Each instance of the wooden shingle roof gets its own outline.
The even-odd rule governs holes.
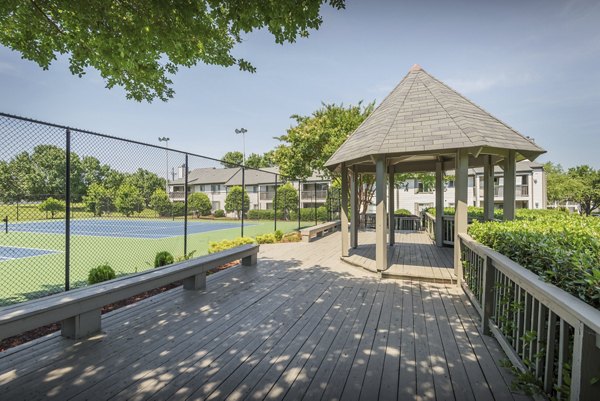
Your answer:
[[[366,157],[384,154],[398,156],[413,154],[449,153],[462,148],[485,148],[490,154],[495,149],[503,149],[516,150],[522,157],[532,160],[545,151],[534,143],[460,94],[426,72],[416,64],[398,85],[328,160],[326,166],[333,168],[341,162],[352,162]]]

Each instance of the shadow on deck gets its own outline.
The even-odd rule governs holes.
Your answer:
[[[377,400],[447,399],[465,400],[518,400],[527,398],[511,391],[511,375],[499,365],[504,356],[495,340],[480,333],[476,313],[459,287],[406,280],[382,280],[362,270],[348,266],[339,259],[339,233],[315,242],[262,246],[258,267],[231,269],[209,276],[207,290],[196,293],[185,292],[178,288],[105,315],[102,334],[83,341],[74,341],[51,335],[0,354],[0,400],[73,399],[196,399]]]

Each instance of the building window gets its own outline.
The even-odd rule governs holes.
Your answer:
[[[216,210],[220,209],[220,201],[213,201],[212,204],[212,210]]]
[[[415,180],[415,183],[416,193],[432,193],[434,188],[434,184],[427,182],[423,182],[419,180]]]
[[[451,180],[447,182],[447,188],[453,188],[455,187],[455,183],[454,180]]]

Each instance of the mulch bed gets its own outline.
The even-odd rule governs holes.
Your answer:
[[[19,335],[7,338],[0,342],[0,352],[20,345],[60,330],[61,326],[60,323],[52,323],[23,333]],[[180,281],[171,284],[153,289],[133,296],[115,303],[105,305],[100,313],[104,314],[138,302],[144,299],[154,296],[182,285]],[[221,271],[239,264],[238,260],[215,268],[208,271],[208,275]]]

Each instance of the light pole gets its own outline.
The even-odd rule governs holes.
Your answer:
[[[245,133],[248,131],[244,128],[239,128],[241,129],[235,129],[235,133],[238,134],[242,134],[243,140],[243,164],[245,167]]]
[[[168,151],[168,144],[170,140],[170,138],[166,137],[160,137],[158,138],[159,142],[165,142],[166,144],[166,190],[167,196],[169,193],[169,183],[168,185],[169,179],[169,170]]]

